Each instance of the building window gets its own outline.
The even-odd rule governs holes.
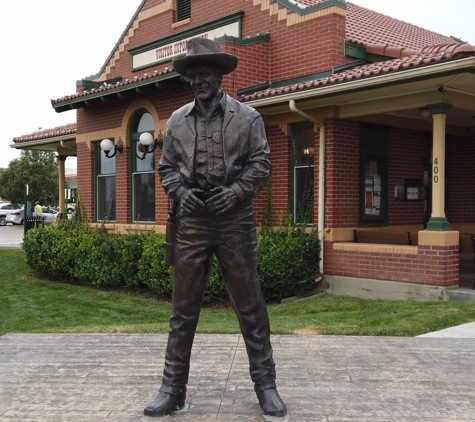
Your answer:
[[[191,0],[176,0],[176,21],[178,22],[187,19],[191,17]]]
[[[385,226],[389,223],[388,200],[388,159],[390,127],[365,124],[361,126],[360,145],[360,226],[364,227],[379,226]]]
[[[314,201],[314,157],[315,135],[312,122],[293,126],[292,131],[292,151],[291,158],[292,162],[291,171],[291,190],[292,194],[291,199],[293,219],[294,224],[313,225]]]
[[[138,147],[140,135],[144,132],[148,132],[154,135],[154,126],[153,117],[147,112],[141,112],[136,118],[132,127],[131,144],[136,153],[131,155],[132,183],[132,193],[131,197],[132,219],[133,222],[155,222],[155,153],[146,154],[143,160],[139,158],[140,154]]]
[[[105,155],[101,150],[100,143],[95,143],[95,156],[96,184],[95,189],[96,199],[95,203],[96,221],[116,221],[116,174],[116,157],[108,158]]]

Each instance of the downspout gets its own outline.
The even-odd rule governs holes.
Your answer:
[[[325,195],[324,188],[324,180],[325,176],[324,172],[325,148],[325,127],[323,121],[318,120],[306,113],[296,107],[295,100],[289,100],[289,107],[291,111],[304,117],[315,124],[319,127],[319,174],[318,197],[318,216],[317,229],[321,239],[320,260],[321,271],[323,274],[324,241],[324,199]]]

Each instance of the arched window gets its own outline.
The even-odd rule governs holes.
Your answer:
[[[131,141],[131,167],[132,174],[131,193],[131,218],[133,222],[146,222],[155,223],[155,153],[146,154],[143,160],[139,159],[140,155],[138,148],[139,138],[143,132],[150,132],[154,137],[154,125],[153,118],[150,113],[142,111],[135,117],[130,139]]]

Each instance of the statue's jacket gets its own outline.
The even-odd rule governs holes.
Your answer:
[[[226,98],[226,104],[221,133],[223,141],[223,151],[225,166],[225,185],[231,187],[241,200],[254,197],[265,185],[272,171],[269,146],[266,137],[264,123],[259,113],[254,109],[224,94]],[[159,173],[164,190],[171,198],[177,200],[185,189],[195,187],[195,163],[196,128],[195,115],[191,112],[195,105],[194,101],[177,110],[173,113],[168,122],[164,136],[163,152],[160,162]]]

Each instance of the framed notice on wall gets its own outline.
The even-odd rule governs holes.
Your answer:
[[[405,186],[405,200],[408,201],[422,201],[425,199],[426,195],[426,190],[425,186],[423,182],[414,182],[406,181]]]
[[[377,175],[367,175],[365,178],[365,216],[379,216],[381,212],[381,177]]]

